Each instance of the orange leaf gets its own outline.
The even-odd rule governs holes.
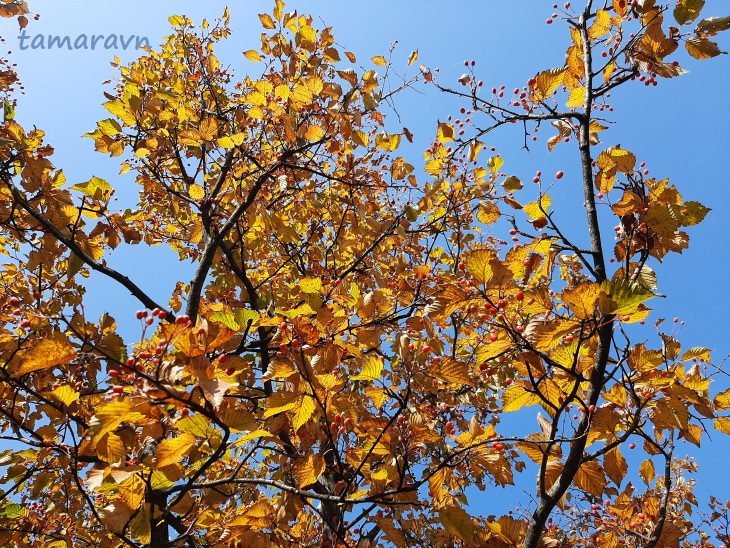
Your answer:
[[[54,332],[49,336],[38,341],[20,355],[20,367],[14,372],[14,376],[20,376],[35,371],[47,369],[55,366],[68,363],[76,357],[76,352],[66,335],[58,332]]]

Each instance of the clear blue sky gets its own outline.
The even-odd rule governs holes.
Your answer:
[[[730,150],[729,55],[702,62],[687,59],[688,75],[670,81],[662,80],[657,88],[630,86],[614,93],[616,125],[602,135],[605,146],[619,144],[635,152],[657,178],[670,177],[686,200],[699,200],[713,209],[705,222],[690,231],[690,249],[681,256],[669,256],[663,265],[651,264],[658,271],[660,291],[669,297],[650,301],[655,310],[651,318],[678,316],[685,324],[680,338],[685,348],[698,345],[713,348],[716,363],[730,354],[727,313],[730,303],[726,285],[730,274],[730,197],[727,157]],[[478,72],[487,87],[504,84],[509,89],[521,86],[539,70],[561,65],[567,44],[566,24],[544,24],[553,10],[550,2],[534,0],[487,1],[459,0],[448,3],[431,0],[347,2],[332,0],[307,1],[288,1],[286,9],[309,13],[335,28],[338,42],[356,54],[364,66],[373,55],[386,54],[393,40],[399,40],[395,66],[404,66],[410,50],[419,49],[419,62],[441,70],[441,82],[455,84],[466,59],[476,59]],[[123,201],[136,197],[132,176],[118,176],[118,162],[93,151],[93,141],[79,137],[95,127],[95,122],[109,115],[102,107],[102,82],[117,75],[109,63],[116,53],[124,62],[133,59],[134,49],[122,50],[20,50],[16,22],[3,19],[0,29],[26,89],[17,109],[17,118],[26,126],[35,125],[46,131],[48,143],[55,147],[54,165],[63,168],[70,183],[83,182],[95,174],[111,181]],[[40,21],[31,21],[27,33],[63,35],[121,34],[147,37],[154,47],[169,32],[168,15],[186,14],[196,21],[221,15],[225,1],[128,0],[123,2],[31,0],[31,8],[42,15]],[[543,139],[529,154],[519,150],[522,143],[518,130],[491,133],[490,142],[506,160],[504,171],[529,181],[537,168],[548,174],[564,169],[567,181],[577,174],[576,149],[564,145],[548,157]],[[425,94],[410,92],[400,98],[401,124],[391,116],[394,127],[407,126],[416,136],[416,142],[402,150],[417,167],[421,152],[434,133],[436,120],[457,112],[458,106],[429,88]],[[244,59],[240,52],[258,46],[261,31],[256,13],[271,10],[274,1],[231,2],[233,36],[225,42],[218,56],[240,76],[249,70],[255,75],[258,67]],[[114,253],[109,262],[138,280],[159,299],[164,301],[176,279],[188,277],[181,264],[160,258],[158,249],[140,255],[140,249]],[[698,453],[700,465],[699,494],[730,495],[730,479],[724,471],[730,440],[714,433],[715,444]],[[561,221],[580,233],[584,226],[582,199],[567,183],[553,199]],[[108,308],[117,318],[128,317],[139,305],[117,290],[88,305],[97,314]],[[730,3],[720,0],[707,0],[704,15],[729,15]],[[730,51],[730,34],[718,37],[722,48]],[[90,294],[99,286],[93,279],[89,284]],[[611,243],[610,223],[603,237]]]

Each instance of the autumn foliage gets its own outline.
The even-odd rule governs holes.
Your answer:
[[[713,428],[730,434],[730,391],[711,390],[712,357],[705,347],[686,348],[650,313],[662,259],[689,246],[688,229],[701,222],[709,208],[686,197],[667,179],[650,177],[632,152],[610,142],[610,94],[685,73],[680,63],[718,56],[715,34],[730,27],[730,18],[701,15],[703,0],[594,2],[558,9],[555,32],[567,41],[566,56],[509,92],[483,84],[473,63],[453,86],[411,54],[402,73],[383,55],[364,62],[335,43],[331,29],[314,27],[313,17],[286,12],[280,0],[261,16],[261,48],[245,52],[250,76],[236,77],[215,58],[215,44],[229,35],[228,14],[197,29],[185,16],[171,16],[172,33],[161,46],[120,69],[104,105],[110,115],[85,136],[136,178],[140,202],[121,211],[113,207],[114,184],[97,177],[84,182],[67,181],[40,129],[26,129],[14,120],[16,75],[5,60],[0,68],[6,118],[0,127],[0,251],[2,255],[0,429],[13,446],[1,452],[0,543],[4,546],[78,546],[403,547],[714,546],[724,538],[728,507],[715,498],[707,524],[699,520],[690,476],[696,466],[683,456]],[[578,181],[539,173],[530,188],[484,144],[484,135],[505,125],[549,147],[576,147]],[[191,280],[179,280],[172,295],[154,295],[104,261],[111,250],[142,243],[171,249],[196,268]],[[406,158],[403,145],[414,137],[386,114],[417,83],[431,93],[451,93],[463,103],[460,121],[441,115],[423,159]],[[114,302],[100,319],[86,316],[84,279],[96,275],[140,300],[136,319],[114,317]],[[550,188],[567,183],[585,200],[585,233],[569,234],[554,221]],[[496,517],[471,504],[480,489],[496,501],[521,473],[536,479],[521,511]],[[25,2],[3,2],[0,16],[25,18]],[[140,340],[122,340],[116,325],[138,321]],[[600,222],[613,216],[615,234],[601,234]],[[527,418],[502,422],[511,413]]]

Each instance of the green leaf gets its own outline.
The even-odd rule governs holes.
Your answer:
[[[239,330],[241,328],[247,327],[250,321],[252,327],[256,325],[261,315],[257,311],[246,309],[238,309],[235,314],[235,319],[239,326]]]
[[[210,320],[213,322],[219,323],[224,325],[230,329],[236,331],[238,331],[240,328],[233,313],[220,311],[222,312],[217,312],[211,315]]]
[[[14,504],[9,504],[1,509],[0,510],[0,517],[8,519],[17,519],[23,516],[25,512],[25,508],[21,505],[12,503]]]
[[[684,25],[690,23],[696,19],[704,6],[706,0],[684,0],[680,3],[678,3],[674,10],[673,15],[676,22],[680,25]]]
[[[514,192],[522,189],[523,187],[522,183],[521,183],[520,179],[513,175],[508,177],[503,184],[504,189],[508,192]]]
[[[15,113],[13,105],[7,100],[4,100],[4,117],[5,121],[13,120],[15,117]]]
[[[630,314],[636,312],[640,304],[654,297],[650,290],[635,282],[631,282],[624,279],[618,279],[604,282],[602,283],[599,299],[599,306],[603,314]]]

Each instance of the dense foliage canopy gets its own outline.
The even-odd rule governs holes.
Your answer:
[[[245,52],[252,75],[236,78],[215,57],[215,44],[229,36],[229,14],[197,29],[186,16],[171,16],[172,33],[160,47],[119,68],[119,78],[104,104],[110,115],[85,137],[137,178],[139,203],[127,209],[114,209],[114,184],[96,176],[85,182],[67,182],[39,128],[25,129],[15,119],[17,77],[8,59],[0,67],[5,116],[0,129],[0,251],[2,255],[0,355],[0,429],[11,448],[1,452],[0,540],[4,546],[481,547],[524,546],[712,546],[727,541],[728,507],[714,499],[709,528],[697,516],[690,479],[695,463],[676,458],[674,446],[701,443],[711,428],[730,434],[730,390],[711,393],[712,357],[706,347],[683,348],[671,329],[648,315],[663,257],[688,248],[688,228],[701,222],[710,209],[686,198],[668,179],[652,177],[631,151],[608,144],[611,92],[682,75],[680,51],[698,60],[720,55],[715,35],[730,28],[730,18],[701,14],[705,1],[590,1],[556,8],[553,21],[567,40],[566,56],[512,90],[484,85],[473,62],[453,86],[411,54],[402,71],[383,55],[364,62],[337,44],[330,28],[317,28],[312,17],[290,12],[277,0],[271,13],[261,14],[261,48]],[[144,244],[168,247],[196,267],[191,280],[178,280],[173,295],[155,295],[104,260],[113,249]],[[577,179],[538,173],[529,184],[507,170],[501,155],[484,144],[486,133],[523,130],[525,143],[576,148]],[[429,93],[452,93],[462,104],[460,120],[442,115],[422,163],[398,153],[412,134],[387,115],[416,84]],[[140,301],[138,341],[122,340],[111,300],[102,318],[87,317],[84,279],[105,276],[114,290],[129,292]],[[477,489],[501,494],[521,472],[537,479],[521,511],[486,516],[474,502]],[[553,219],[551,190],[568,184],[584,197],[585,234],[570,234]],[[5,0],[0,14],[28,25],[26,3]],[[614,247],[600,234],[601,219],[615,217]],[[149,270],[148,276],[176,276],[175,270]]]

